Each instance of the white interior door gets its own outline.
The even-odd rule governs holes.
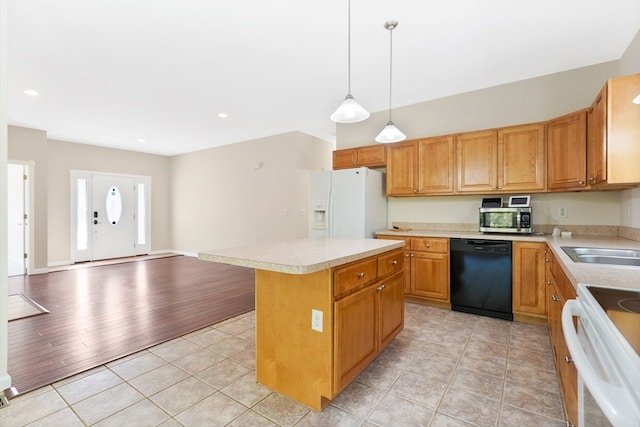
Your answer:
[[[26,203],[28,200],[26,193],[27,189],[26,182],[26,166],[21,164],[7,164],[8,204],[8,227],[7,231],[8,243],[8,276],[22,275],[26,274],[26,260],[25,255],[27,252],[26,248],[27,236],[27,219],[26,215],[27,211]]]
[[[136,236],[135,217],[134,178],[125,176],[94,175],[92,181],[92,210],[90,214],[92,233],[92,260],[132,256],[136,254],[135,248]]]

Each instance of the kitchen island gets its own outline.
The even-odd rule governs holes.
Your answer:
[[[256,269],[256,381],[315,410],[321,410],[339,393],[389,344],[402,329],[404,324],[403,273],[403,241],[368,239],[314,238],[218,250],[200,253],[200,259]]]

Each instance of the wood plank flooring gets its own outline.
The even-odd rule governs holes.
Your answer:
[[[8,371],[12,378],[13,387],[21,394],[86,370],[249,311],[255,309],[255,274],[253,269],[218,264],[184,256],[173,257],[55,272],[41,275],[9,277],[9,294],[23,293],[48,309],[49,314],[11,321],[8,326]]]

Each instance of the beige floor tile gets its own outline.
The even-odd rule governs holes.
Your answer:
[[[271,393],[271,394],[254,406],[252,409],[263,416],[282,426],[293,426],[305,416],[310,410],[308,407],[290,399],[277,393]]]
[[[511,333],[512,331],[512,326],[513,322],[506,320],[494,318],[484,316],[480,316],[476,325],[476,330],[481,329],[486,329],[500,332]]]
[[[475,427],[472,425],[448,416],[441,413],[436,413],[436,414],[430,426],[431,427]],[[520,426],[523,427],[525,426]]]
[[[174,385],[180,382],[189,376],[188,373],[175,366],[167,363],[166,365],[162,366],[130,380],[129,384],[136,388],[139,392],[148,397],[158,392]]]
[[[374,359],[376,363],[386,366],[391,367],[398,369],[404,369],[410,362],[414,355],[412,352],[400,351],[390,348],[388,348],[383,351]]]
[[[238,363],[228,359],[226,359],[196,374],[196,376],[216,389],[222,389],[236,380],[247,374],[250,370],[244,366]]]
[[[509,353],[509,361],[530,366],[537,369],[551,371],[555,371],[555,363],[552,353],[544,353],[522,349],[521,348],[511,347]]]
[[[172,416],[174,416],[183,411],[217,391],[214,388],[194,377],[189,377],[178,383],[157,393],[150,397],[151,401]]]
[[[521,409],[548,417],[560,420],[564,420],[564,415],[561,398],[559,394],[540,389],[536,389],[526,385],[510,381],[506,381],[505,386],[505,392],[504,403]]]
[[[230,423],[225,426],[227,427],[278,427],[278,425],[259,414],[251,410],[248,410],[235,419]]]
[[[527,386],[546,390],[555,393],[559,393],[555,371],[548,371],[540,369],[537,369],[529,365],[520,364],[509,361],[506,373],[506,379],[512,381],[518,382]]]
[[[84,427],[84,425],[81,421],[70,408],[67,407],[27,425],[27,427]],[[9,424],[0,424],[1,425],[9,426]]]
[[[110,369],[126,381],[167,364],[167,361],[149,352],[144,352],[135,357],[129,359],[121,363],[110,366]]]
[[[113,387],[124,382],[120,377],[110,370],[106,369],[102,369],[90,375],[81,377],[75,381],[66,383],[67,384],[55,388],[58,392],[65,400],[69,404],[74,404],[91,396]]]
[[[429,341],[419,352],[419,355],[429,358],[439,360],[446,364],[456,365],[461,357],[465,347],[465,344],[459,345],[452,345],[445,343],[438,343]]]
[[[443,383],[421,377],[408,373],[404,373],[389,391],[390,394],[435,410],[437,407],[447,387],[446,383]]]
[[[471,337],[467,346],[466,350],[466,354],[479,355],[487,356],[504,360],[506,360],[509,346],[481,340]]]
[[[379,426],[428,426],[434,414],[434,411],[418,404],[390,395],[386,395],[375,409],[368,419],[372,423]]]
[[[180,338],[164,344],[149,349],[150,352],[166,360],[171,362],[189,355],[203,348],[202,347],[191,341]]]
[[[358,427],[362,424],[364,420],[330,405],[321,412],[313,411],[309,411],[305,417],[301,421],[296,424],[296,427],[309,427],[328,426],[351,427]]]
[[[256,367],[256,348],[253,343],[251,346],[231,356],[230,359],[245,366],[246,367],[254,371]]]
[[[551,353],[552,350],[549,335],[541,335],[533,334],[528,336],[524,335],[520,335],[512,334],[511,342],[511,346],[527,350],[540,352],[547,353]]]
[[[481,427],[495,426],[497,422],[500,408],[500,402],[452,387],[449,387],[438,410],[440,412],[462,421]]]
[[[251,407],[271,394],[271,390],[263,386],[256,382],[255,372],[252,371],[236,380],[219,391],[238,401],[247,407]]]
[[[200,334],[189,336],[187,339],[203,347],[209,347],[214,345],[230,337],[231,335],[217,329],[212,328]]]
[[[374,388],[380,391],[386,392],[390,389],[401,374],[403,369],[400,367],[382,365],[374,361],[366,368],[359,375],[356,379],[356,381]]]
[[[56,382],[52,384],[54,388],[58,389],[67,384],[74,382],[83,378],[108,369],[103,365],[80,373],[61,380]]]
[[[437,381],[441,383],[447,384],[451,378],[456,367],[451,361],[436,359],[428,356],[426,352],[421,352],[415,356],[407,367],[406,372],[431,380]]]
[[[144,399],[144,397],[132,387],[125,383],[114,387],[82,401],[72,406],[72,408],[81,419],[85,423],[89,425],[94,424]]]
[[[429,338],[427,344],[438,344],[444,346],[450,347],[458,351],[458,357],[460,352],[466,345],[469,339],[469,334],[465,332],[461,332],[457,334],[452,334],[449,332],[443,331],[439,329],[439,324],[432,327],[435,329]]]
[[[0,426],[20,426],[25,425],[55,413],[65,408],[67,405],[56,391],[52,387],[48,386],[39,391],[25,394],[11,400],[10,405],[0,410]]]
[[[168,415],[148,400],[143,400],[103,420],[95,425],[97,427],[133,427],[156,426],[170,419]]]
[[[185,371],[192,374],[202,371],[224,360],[225,357],[211,350],[203,348],[198,350],[172,362],[176,366]]]
[[[208,347],[210,349],[226,357],[229,357],[255,345],[253,342],[236,336],[228,336],[230,337],[220,342]]]
[[[458,368],[450,384],[453,387],[476,394],[483,397],[498,401],[502,400],[503,386],[503,378],[490,375],[464,368]]]
[[[565,427],[565,423],[559,420],[550,418],[508,405],[504,405],[502,411],[501,419],[499,425],[501,427],[520,427],[525,426],[548,427]]]
[[[361,418],[366,418],[386,394],[370,386],[357,382],[353,382],[348,386],[332,401],[331,405],[336,407]]]
[[[211,427],[224,426],[247,410],[247,408],[234,400],[219,392],[216,392],[198,403],[174,417],[186,427],[197,427],[206,426]]]
[[[465,353],[460,362],[459,367],[472,370],[483,373],[499,377],[504,377],[506,368],[506,360],[499,358],[495,358],[476,353]]]
[[[238,335],[242,333],[248,329],[254,329],[254,323],[250,322],[240,319],[235,318],[224,322],[218,325],[214,325],[215,329],[217,329],[229,334],[234,335]]]
[[[472,338],[490,342],[494,342],[503,345],[510,345],[511,333],[508,331],[500,331],[492,329],[481,327],[476,327],[472,334]]]

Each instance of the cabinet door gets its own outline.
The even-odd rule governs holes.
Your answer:
[[[335,365],[334,376],[334,393],[338,393],[352,381],[378,354],[378,292],[375,286],[370,286],[360,291],[334,303],[334,361]]]
[[[455,158],[455,150],[454,137],[450,135],[438,137],[418,140],[418,192],[421,194],[450,194],[454,192]]]
[[[545,191],[545,124],[539,123],[498,129],[497,158],[498,171],[497,190],[512,192],[533,191]]]
[[[456,136],[457,167],[458,169],[457,192],[491,192],[497,189],[497,173],[496,169],[497,161],[497,135],[496,131],[480,131],[478,132],[469,132]]]
[[[366,166],[370,167],[377,166],[386,166],[386,145],[382,144],[378,144],[376,145],[367,146],[363,147],[359,147],[357,157],[358,166]]]
[[[546,318],[545,260],[545,244],[534,242],[513,242],[513,312],[523,314]]]
[[[607,184],[636,184],[640,182],[640,105],[631,101],[640,94],[640,73],[636,74],[609,79],[607,83],[606,119],[607,151]]]
[[[588,115],[587,156],[587,173],[590,186],[596,184],[606,181],[607,178],[606,173],[606,153],[607,149],[606,144],[606,109],[607,87],[606,84],[594,101]]]
[[[587,158],[586,154],[587,142],[586,138],[587,118],[586,109],[578,112],[560,117],[551,121],[547,125],[547,186],[549,190],[584,189],[587,185],[586,173],[587,165]]]
[[[411,295],[449,302],[449,256],[445,254],[421,252],[412,252],[411,265],[412,270],[411,285]]]
[[[402,330],[404,323],[404,306],[403,273],[400,272],[381,282],[377,287],[379,298],[379,335],[380,343],[379,345],[380,351],[388,345],[397,335]]]
[[[418,191],[417,180],[417,144],[415,140],[389,145],[387,149],[387,162],[386,191],[388,196],[411,195]]]
[[[347,149],[337,150],[333,151],[333,169],[353,168],[358,166],[358,153],[357,149],[353,148],[351,149]]]

